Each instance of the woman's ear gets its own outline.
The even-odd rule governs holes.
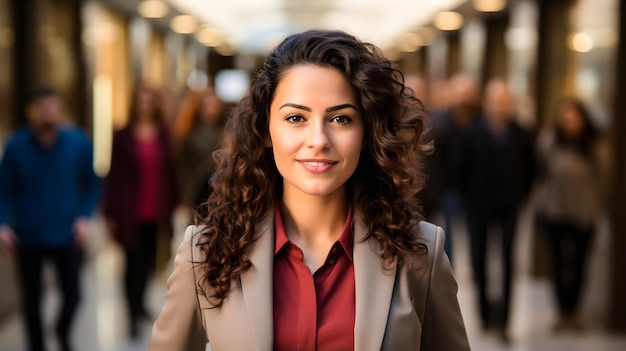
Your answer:
[[[265,138],[265,140],[264,145],[268,148],[272,148],[272,143],[271,138],[268,134]]]

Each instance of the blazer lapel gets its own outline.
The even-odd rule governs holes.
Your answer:
[[[241,274],[241,278],[242,290],[247,310],[256,350],[271,350],[273,343],[273,258],[274,247],[273,217],[270,212],[258,225],[256,235],[257,239],[251,246],[248,251],[248,255],[253,267]]]
[[[356,312],[355,319],[355,350],[359,351],[372,350],[380,350],[383,342],[393,291],[397,266],[395,261],[387,269],[383,269],[380,258],[380,249],[378,241],[372,238],[364,240],[368,230],[365,224],[359,217],[355,215],[354,228],[354,259]]]

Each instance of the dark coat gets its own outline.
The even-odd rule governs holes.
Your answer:
[[[472,125],[467,136],[463,159],[464,166],[462,174],[466,177],[465,207],[469,212],[487,215],[503,211],[517,211],[528,196],[535,177],[534,144],[534,136],[512,121],[507,125],[503,134],[497,136],[487,124],[483,117]]]
[[[427,220],[434,213],[440,210],[442,198],[448,193],[465,194],[467,184],[466,173],[464,169],[464,159],[467,148],[467,138],[471,124],[462,126],[455,122],[452,110],[432,111],[431,128],[430,134],[434,142],[434,152],[422,158],[422,166],[426,174],[425,188],[420,192],[419,197],[423,205]]]
[[[105,180],[103,199],[103,211],[106,218],[113,221],[113,236],[122,246],[131,247],[137,244],[137,230],[138,222],[137,215],[140,174],[138,157],[135,145],[135,139],[132,128],[128,127],[114,133],[110,172]],[[162,165],[163,187],[161,196],[162,202],[162,208],[159,220],[160,227],[159,231],[164,232],[171,236],[172,230],[172,215],[177,202],[177,194],[174,162],[170,145],[170,140],[167,128],[163,127],[159,129],[158,138],[162,157]]]

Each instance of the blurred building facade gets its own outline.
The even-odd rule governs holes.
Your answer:
[[[0,0],[0,142],[17,126],[25,122],[22,111],[30,89],[41,83],[55,85],[67,103],[67,119],[88,129],[93,135],[96,150],[95,167],[102,174],[107,174],[112,131],[126,125],[129,94],[134,81],[141,80],[163,91],[173,112],[177,100],[185,90],[224,69],[242,69],[252,75],[262,59],[261,55],[241,55],[212,44],[202,45],[197,35],[174,33],[169,21],[180,12],[173,10],[163,18],[151,19],[140,16],[136,8],[141,1],[105,0]],[[517,113],[522,124],[532,128],[550,124],[552,108],[562,96],[577,95],[593,107],[598,124],[610,129],[615,153],[615,180],[626,179],[626,99],[622,96],[626,88],[626,69],[619,63],[626,62],[626,4],[619,0],[508,0],[501,7],[479,10],[479,1],[467,1],[453,10],[461,17],[461,24],[447,28],[435,18],[428,24],[417,24],[398,37],[398,42],[386,50],[403,72],[417,72],[432,83],[461,72],[470,73],[484,82],[496,77],[504,78],[510,83],[515,96]],[[621,278],[626,267],[626,221],[626,187],[616,180],[611,202],[612,254],[610,267],[613,271],[610,289],[608,329],[626,331],[626,281]],[[0,294],[0,314],[15,305],[16,294],[3,288]],[[6,262],[0,261],[0,275],[11,274]]]

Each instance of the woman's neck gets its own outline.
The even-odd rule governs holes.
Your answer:
[[[157,126],[154,122],[149,120],[139,119],[135,124],[133,129],[135,135],[138,140],[151,140],[155,138],[157,134]]]
[[[280,205],[282,218],[287,236],[303,251],[305,264],[314,272],[322,265],[332,245],[338,240],[342,233],[348,213],[347,204],[344,193],[339,191],[337,193],[326,196],[311,196],[304,194],[284,194]]]

